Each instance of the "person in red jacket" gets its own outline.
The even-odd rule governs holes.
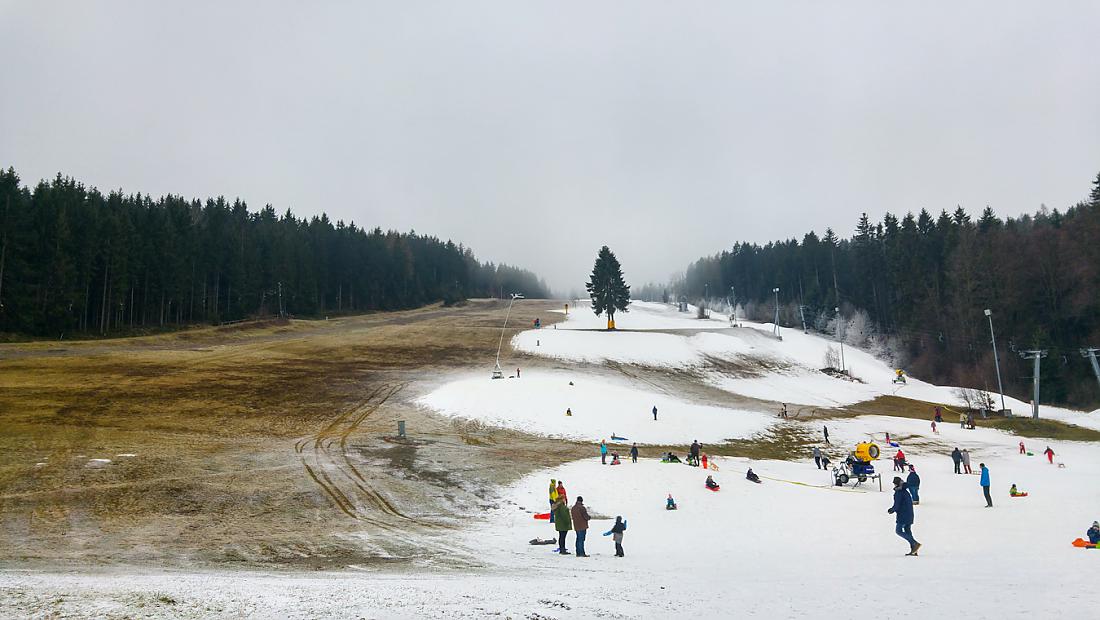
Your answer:
[[[904,471],[905,461],[905,456],[902,450],[899,449],[894,458],[895,471]]]
[[[1054,451],[1048,446],[1044,452],[1048,459],[1048,463],[1053,464],[1053,461]]]
[[[1026,452],[1025,445],[1023,441],[1019,441],[1019,453],[1022,454],[1026,454]]]

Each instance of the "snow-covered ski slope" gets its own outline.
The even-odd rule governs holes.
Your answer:
[[[890,481],[895,474],[887,458],[875,464],[884,477],[883,493],[875,481],[858,489],[832,487],[827,473],[816,468],[807,451],[796,461],[719,458],[717,472],[648,459],[604,467],[596,456],[529,475],[504,491],[506,499],[471,535],[470,544],[499,566],[524,574],[554,575],[547,585],[568,603],[639,618],[701,614],[716,617],[800,618],[804,617],[979,618],[1033,617],[1096,618],[1093,590],[1100,552],[1070,546],[1100,514],[1100,461],[1094,444],[1055,441],[1056,464],[1050,465],[1040,454],[1048,442],[1024,439],[1034,456],[1018,455],[1018,437],[992,429],[964,430],[946,423],[935,436],[925,421],[879,416],[828,420],[832,446],[821,444],[836,461],[860,439],[913,436],[901,445],[922,479],[913,532],[924,546],[918,558],[904,557],[909,546],[895,534]],[[553,527],[529,514],[547,509],[547,483],[551,477],[564,481],[571,502],[583,495],[590,514],[610,518],[591,522],[587,545],[591,558],[560,557],[544,547],[526,545],[531,538],[554,538]],[[982,461],[990,467],[994,507],[986,509],[977,475],[955,475],[946,452],[954,445],[969,449],[974,472]],[[628,519],[624,559],[615,558],[609,538],[601,537],[617,514]],[[722,489],[715,494],[702,487],[706,473],[712,473]],[[1030,497],[1010,499],[1007,489],[1015,482]],[[759,486],[743,479],[749,466],[765,480]],[[669,492],[680,505],[676,512],[663,509]],[[820,423],[787,422],[812,428],[820,436]],[[607,593],[601,603],[590,599],[597,592]],[[571,552],[575,534],[567,536]]]
[[[758,399],[812,406],[844,406],[888,395],[951,405],[962,404],[953,387],[934,385],[909,376],[906,384],[894,384],[895,369],[867,352],[848,346],[843,347],[846,366],[861,382],[846,381],[821,373],[828,348],[840,353],[836,341],[814,334],[803,334],[800,330],[781,328],[782,341],[772,337],[773,324],[739,321],[740,327],[729,327],[728,317],[712,312],[712,319],[695,319],[695,312],[679,313],[674,307],[658,303],[632,302],[629,312],[616,314],[617,332],[603,331],[605,317],[597,317],[583,301],[554,329],[526,330],[513,339],[514,348],[528,353],[573,362],[596,364],[611,362],[643,366],[699,369],[713,385],[732,393]],[[1100,411],[1091,414],[1043,405],[1041,416],[1100,430]],[[1018,415],[1030,415],[1030,404],[1006,396],[1006,405]]]

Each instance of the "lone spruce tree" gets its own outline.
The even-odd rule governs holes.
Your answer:
[[[627,312],[630,301],[630,292],[629,287],[624,280],[620,264],[615,255],[607,246],[603,246],[599,252],[589,282],[585,285],[590,296],[594,313],[598,316],[606,312],[608,317],[608,328],[612,330],[614,323],[614,315],[616,311]]]

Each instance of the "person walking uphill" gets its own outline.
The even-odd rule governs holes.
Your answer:
[[[980,485],[982,486],[984,495],[987,502],[986,507],[993,507],[990,491],[990,476],[989,471],[984,463],[980,463]]]
[[[919,505],[919,494],[920,478],[915,470],[915,466],[911,465],[909,467],[909,473],[906,479],[906,487],[911,495],[912,499],[913,505]]]
[[[894,491],[893,505],[887,512],[896,516],[896,534],[909,542],[911,550],[906,556],[917,556],[921,544],[914,539],[912,532],[912,526],[914,518],[913,500],[902,481],[901,477],[893,477]]]
[[[952,459],[954,464],[954,474],[961,474],[961,469],[962,456],[960,451],[956,446],[950,455]]]
[[[578,496],[575,503],[570,512],[572,521],[573,528],[576,533],[576,540],[575,544],[576,552],[576,557],[589,557],[585,551],[585,543],[589,520],[589,515],[583,502],[583,497]]]
[[[562,496],[559,497],[554,506],[553,512],[555,519],[555,529],[558,533],[558,552],[563,555],[570,554],[566,548],[566,543],[567,533],[572,529],[571,512],[569,506]]]

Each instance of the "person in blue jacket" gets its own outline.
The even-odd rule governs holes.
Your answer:
[[[920,477],[915,471],[915,466],[911,465],[909,467],[909,473],[906,479],[906,487],[911,495],[913,504],[915,505],[919,505],[919,495]]]
[[[985,498],[987,503],[986,507],[992,507],[993,505],[990,490],[990,475],[988,469],[984,463],[980,463],[980,485],[982,486]]]
[[[1100,543],[1100,522],[1094,521],[1087,533],[1088,538],[1090,542],[1095,545]]]
[[[912,532],[912,526],[914,518],[913,500],[905,485],[900,477],[894,477],[894,502],[892,507],[888,510],[888,514],[896,514],[896,534],[909,542],[911,549],[907,556],[917,556],[921,544],[914,539]]]

